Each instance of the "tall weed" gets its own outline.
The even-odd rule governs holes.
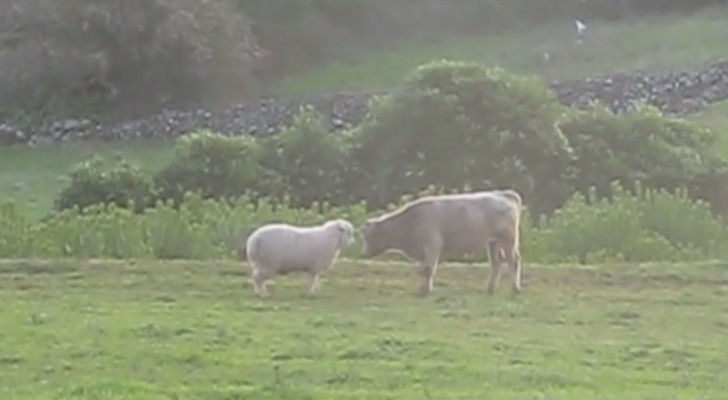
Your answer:
[[[5,203],[0,208],[0,258],[42,257],[47,258],[193,259],[233,259],[247,236],[257,227],[268,222],[284,222],[300,225],[318,224],[330,218],[347,218],[358,228],[369,217],[383,211],[368,212],[365,203],[342,207],[335,207],[325,203],[312,205],[309,209],[296,208],[284,202],[259,199],[255,202],[245,197],[224,201],[205,199],[197,194],[188,194],[178,206],[160,201],[153,207],[137,213],[114,205],[89,207],[81,211],[77,208],[61,211],[41,222],[30,223],[14,203]],[[684,190],[673,193],[640,188],[635,195],[614,183],[611,188],[612,198],[600,198],[593,189],[588,197],[576,193],[550,218],[542,217],[534,221],[528,209],[524,211],[521,226],[523,260],[529,263],[682,261],[716,258],[728,255],[728,230],[722,220],[713,216],[707,204],[690,200]],[[360,254],[360,244],[345,249],[343,257],[357,258]],[[401,198],[399,204],[411,198]],[[434,193],[430,187],[425,193]]]

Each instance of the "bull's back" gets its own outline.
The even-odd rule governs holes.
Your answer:
[[[487,243],[499,235],[501,229],[508,224],[503,222],[513,217],[514,208],[513,204],[491,192],[473,193],[461,195],[447,195],[429,198],[427,207],[422,207],[428,211],[421,213],[428,215],[429,228],[438,233],[443,241],[444,251],[457,253],[478,251]]]

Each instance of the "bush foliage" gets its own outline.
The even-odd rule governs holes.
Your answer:
[[[319,0],[134,0],[116,1],[94,0],[4,0],[0,6],[0,90],[3,94],[0,111],[21,110],[36,116],[56,112],[99,112],[126,115],[203,103],[207,105],[241,99],[258,92],[265,83],[264,76],[272,77],[294,72],[315,65],[348,57],[367,47],[389,45],[395,37],[398,41],[441,37],[448,34],[495,33],[558,19],[583,18],[589,20],[671,12],[690,12],[704,6],[718,4],[719,0],[680,1],[672,0],[605,1],[601,0],[458,0],[353,0],[341,1]]]
[[[335,135],[328,132],[321,115],[310,109],[302,109],[300,114],[295,118],[291,126],[278,134],[262,140],[259,161],[261,166],[270,173],[259,180],[258,188],[262,188],[266,182],[278,182],[277,192],[263,191],[264,195],[271,196],[281,201],[287,198],[287,203],[296,208],[309,208],[315,203],[343,204],[347,194],[347,173],[348,143],[343,136]]]
[[[420,191],[432,183],[446,190],[460,189],[466,186],[473,188],[514,187],[530,200],[530,206],[540,211],[557,205],[568,197],[568,189],[565,185],[572,158],[570,145],[557,126],[561,110],[551,91],[534,78],[517,76],[498,68],[487,68],[475,63],[443,61],[422,65],[409,77],[402,92],[386,100],[374,111],[376,115],[359,128],[356,147],[351,152],[363,175],[362,182],[368,194],[367,201],[382,205],[395,200],[404,194]]]
[[[653,108],[643,107],[624,115],[617,115],[597,104],[583,111],[562,107],[542,81],[473,63],[443,61],[424,64],[411,74],[400,92],[377,100],[364,123],[345,134],[331,134],[318,113],[305,108],[284,132],[262,139],[198,131],[178,138],[173,161],[153,176],[158,198],[179,203],[187,192],[199,193],[203,198],[235,198],[244,194],[253,200],[263,197],[301,209],[317,204],[347,205],[364,201],[371,209],[385,207],[403,197],[433,186],[436,191],[513,187],[523,194],[525,202],[535,217],[555,211],[576,191],[587,197],[590,187],[596,187],[596,198],[609,197],[612,180],[631,191],[638,180],[649,188],[673,191],[684,187],[692,198],[709,201],[716,211],[727,213],[728,167],[711,153],[717,136],[685,120],[663,115]]]
[[[121,159],[108,160],[96,156],[86,161],[80,163],[71,170],[69,183],[59,195],[55,202],[56,208],[60,210],[75,208],[82,210],[93,205],[104,205],[113,204],[118,207],[129,208],[139,211],[152,204],[154,197],[154,189],[152,181],[146,171]]]
[[[187,192],[196,192],[204,198],[229,198],[238,197],[255,189],[255,184],[262,179],[263,172],[259,168],[257,152],[258,145],[252,138],[245,136],[232,137],[207,131],[200,131],[179,137],[175,143],[174,156],[169,164],[155,174],[154,180],[158,189],[159,199],[172,200],[176,203],[180,203]]]
[[[252,73],[261,53],[251,31],[251,22],[227,0],[133,0],[117,1],[95,0],[5,0],[0,7],[0,89],[3,93],[0,108],[6,110],[12,108],[42,112],[59,108],[66,112],[70,98],[81,106],[95,105],[103,110],[134,113],[170,106],[184,106],[202,101],[209,103],[250,92],[254,89]]]
[[[40,224],[28,224],[11,205],[4,212],[7,255],[89,256],[183,258],[230,257],[244,234],[258,224],[275,220],[306,224],[337,216],[350,217],[359,225],[367,215],[390,207],[424,191],[434,193],[513,187],[522,192],[528,211],[524,224],[524,245],[535,261],[623,261],[678,260],[718,256],[728,238],[723,221],[712,214],[711,206],[719,210],[728,187],[726,163],[710,154],[716,138],[709,132],[683,120],[663,115],[647,106],[625,115],[615,115],[600,105],[580,111],[561,107],[541,81],[470,63],[443,61],[420,66],[407,80],[401,92],[378,100],[365,123],[345,134],[330,134],[320,115],[304,109],[291,126],[273,137],[259,139],[201,131],[180,137],[171,163],[154,174],[153,185],[145,173],[122,162],[108,165],[96,160],[82,164],[72,174],[71,184],[57,202],[64,211]],[[138,206],[130,212],[124,208],[130,199]],[[157,199],[154,207],[144,209],[152,196]]]
[[[60,212],[41,222],[32,223],[24,218],[20,209],[14,203],[5,203],[0,209],[0,258],[23,257],[41,257],[199,259],[234,258],[237,250],[247,235],[260,224],[281,221],[297,224],[316,224],[330,218],[341,217],[349,219],[357,226],[361,226],[366,218],[382,211],[370,211],[362,204],[341,207],[321,206],[320,210],[292,208],[285,204],[274,204],[261,197],[254,206],[248,198],[222,202],[189,194],[178,207],[160,202],[138,214],[113,205],[89,207],[82,211],[71,209]],[[573,196],[562,209],[549,219],[533,224],[527,211],[522,224],[523,252],[526,262],[595,262],[691,260],[725,256],[728,231],[720,221],[714,218],[706,204],[692,201],[686,195],[640,189],[637,196],[623,190],[615,182],[613,199],[587,202],[579,193]],[[360,244],[345,250],[345,256],[358,258]]]

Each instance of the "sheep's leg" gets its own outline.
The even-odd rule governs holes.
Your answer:
[[[487,293],[492,294],[498,285],[500,278],[502,261],[504,257],[504,253],[500,246],[495,242],[493,241],[488,243],[488,248],[487,246],[489,261],[490,259],[491,269],[487,283]]]
[[[309,290],[309,294],[312,295],[316,294],[318,290],[320,285],[319,274],[317,273],[312,273],[311,276]]]
[[[268,274],[265,273],[258,269],[254,269],[252,273],[252,280],[254,287],[254,292],[257,297],[264,298],[269,296],[266,286],[266,282],[265,282],[268,278]]]

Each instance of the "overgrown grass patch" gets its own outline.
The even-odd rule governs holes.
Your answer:
[[[4,261],[0,263],[0,325],[4,327],[0,339],[0,396],[11,399],[198,399],[413,399],[534,398],[673,399],[720,398],[728,386],[720,377],[728,364],[723,354],[728,341],[723,333],[728,323],[728,308],[722,300],[728,291],[728,267],[725,263],[582,266],[524,266],[524,293],[512,298],[505,273],[499,291],[491,298],[483,292],[488,271],[481,265],[445,264],[438,274],[434,296],[423,299],[415,296],[416,279],[410,266],[402,263],[367,263],[342,260],[324,280],[318,298],[305,295],[306,277],[293,275],[274,280],[269,300],[256,300],[247,281],[248,269],[242,262],[138,262]]]

